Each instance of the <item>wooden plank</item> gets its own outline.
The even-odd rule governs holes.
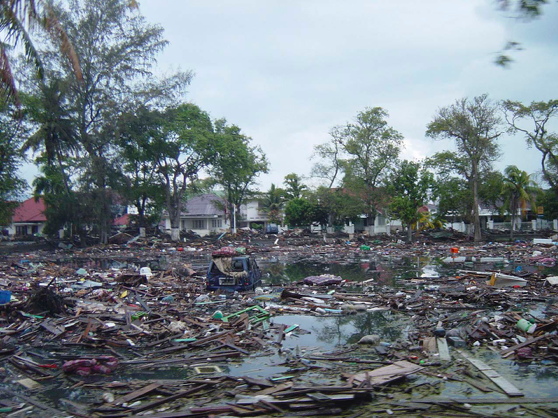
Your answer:
[[[501,351],[501,355],[505,357],[507,357],[507,355],[511,355],[516,350],[529,345],[533,343],[548,337],[549,335],[550,334],[546,334],[535,338],[529,339],[528,340],[524,342],[511,347],[505,350]]]
[[[493,369],[485,363],[480,360],[472,358],[466,353],[462,350],[458,350],[459,353],[472,364],[480,371],[499,387],[510,397],[524,396],[524,394],[510,382],[501,376]]]
[[[189,344],[194,347],[195,347],[203,345],[208,342],[224,337],[232,331],[222,331],[224,332],[217,333],[213,335],[200,339],[192,343]]]
[[[269,395],[274,393],[283,391],[289,389],[293,386],[293,382],[289,382],[280,385],[264,389],[260,391],[253,393],[253,396],[265,395]]]
[[[188,396],[209,387],[209,385],[200,385],[188,390],[182,391],[178,393],[156,401],[147,404],[141,405],[130,410],[134,414],[147,410],[149,410],[169,402]]]
[[[399,361],[387,366],[381,367],[377,369],[360,373],[353,376],[353,383],[357,385],[369,379],[372,386],[378,385],[390,382],[399,378],[419,371],[423,369],[423,367],[407,361]]]
[[[438,351],[440,356],[440,360],[445,361],[451,361],[451,357],[450,355],[448,346],[447,341],[445,338],[437,338],[437,343]]]
[[[160,387],[162,385],[157,383],[153,383],[141,389],[132,392],[117,399],[112,403],[115,405],[121,405],[121,404],[129,402],[135,399],[145,395],[150,392]]]
[[[53,334],[58,337],[60,335],[65,332],[65,328],[57,326],[51,323],[49,319],[47,319],[40,324],[41,326]]]
[[[438,353],[436,341],[436,337],[427,337],[422,340],[423,342],[423,350],[429,353]]]
[[[528,397],[520,399],[516,398],[503,399],[487,398],[446,398],[440,397],[438,398],[414,399],[413,398],[412,403],[421,403],[444,404],[458,403],[481,404],[543,404],[558,403],[558,398],[530,398]],[[401,406],[405,405],[407,401],[404,400],[393,403]]]
[[[241,377],[247,384],[251,386],[255,385],[259,386],[263,388],[271,388],[276,386],[268,380],[266,379],[259,379],[253,378],[246,376],[242,376],[244,377]]]

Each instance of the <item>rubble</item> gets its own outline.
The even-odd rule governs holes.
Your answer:
[[[92,416],[110,418],[147,414],[151,417],[307,415],[375,414],[443,416],[448,409],[463,416],[511,416],[510,404],[525,416],[552,416],[557,396],[536,396],[537,388],[506,372],[513,362],[555,369],[558,351],[558,289],[555,285],[557,246],[547,243],[488,243],[479,247],[465,241],[444,242],[427,236],[416,245],[361,236],[349,241],[345,236],[318,239],[304,234],[270,238],[242,233],[236,237],[229,234],[217,240],[191,237],[181,247],[157,238],[144,237],[99,247],[44,250],[26,254],[14,253],[3,256],[0,265],[0,291],[10,293],[10,300],[0,305],[0,409],[0,414],[19,413],[28,416]],[[205,278],[211,255],[224,257],[244,252],[256,258],[265,274],[263,286],[244,293],[207,292]],[[275,279],[278,264],[296,270],[296,275]],[[513,403],[522,396],[530,402]]]

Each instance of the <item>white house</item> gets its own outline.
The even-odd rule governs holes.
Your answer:
[[[237,222],[239,227],[247,227],[251,228],[253,224],[260,224],[266,227],[269,222],[269,218],[267,214],[263,211],[261,207],[261,203],[256,199],[249,199],[244,203],[240,206],[239,211],[240,218]]]
[[[12,218],[12,222],[6,229],[11,237],[16,236],[20,237],[38,234],[41,234],[47,221],[45,214],[46,207],[43,199],[41,197],[37,202],[34,198],[30,198],[21,203],[16,209]]]
[[[208,235],[212,233],[221,233],[225,231],[230,227],[227,218],[223,199],[212,193],[206,194],[194,197],[188,200],[184,206],[180,222],[180,229],[184,231],[191,230],[202,236]],[[171,225],[168,213],[164,211],[162,219],[164,223],[165,230],[171,231]]]

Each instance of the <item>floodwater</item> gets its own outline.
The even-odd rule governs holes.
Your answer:
[[[357,356],[361,359],[380,360],[384,359],[371,348],[360,346],[353,352],[356,342],[365,335],[376,334],[380,336],[381,344],[385,346],[403,341],[412,322],[408,314],[388,311],[380,311],[348,315],[317,316],[281,315],[273,317],[270,324],[298,325],[298,328],[286,335],[281,350],[271,350],[255,353],[245,358],[209,363],[219,368],[218,374],[292,380],[299,384],[345,384],[340,375],[340,370],[353,373],[378,367],[378,365],[356,364],[311,359],[312,356]],[[301,281],[307,276],[325,274],[338,275],[350,282],[372,281],[375,285],[398,287],[407,286],[412,279],[427,283],[444,276],[456,275],[458,269],[485,270],[498,268],[514,271],[517,265],[445,265],[438,260],[427,257],[372,257],[362,256],[349,262],[317,260],[290,262],[286,259],[263,258],[259,261],[264,277],[264,286],[275,286]],[[469,352],[472,356],[481,359],[531,398],[558,397],[558,366],[552,361],[519,362],[502,358],[499,354],[486,348],[472,348]],[[395,400],[432,397],[465,399],[476,397],[502,399],[507,397],[496,392],[483,393],[467,384],[438,376],[417,374],[408,377],[404,383],[397,383],[382,392],[393,394]],[[121,365],[114,374],[107,376],[97,375],[78,379],[92,384],[104,382],[142,380],[178,380],[199,377],[194,367],[208,365],[204,362],[197,364],[175,364],[167,366],[155,366]],[[98,402],[104,389],[67,388],[67,381],[54,379],[42,382],[44,389],[34,395],[41,400],[62,408],[68,401],[89,404]],[[73,260],[72,268],[124,268],[150,266],[154,269],[164,266],[167,260],[163,259],[106,261],[103,265],[94,259]],[[68,354],[67,350],[53,347],[36,347],[31,350],[50,359],[31,357],[34,361],[49,363]],[[453,357],[452,364],[445,372],[460,376],[459,366],[467,363],[450,348]],[[480,414],[497,413],[511,406],[474,406],[471,410]],[[525,307],[535,316],[543,319],[546,303]],[[378,408],[377,402],[353,407],[347,412],[354,413],[369,408]],[[538,270],[537,266],[521,266],[522,272]],[[86,350],[75,350],[72,355],[89,355]],[[557,274],[558,268],[545,269],[546,274]],[[209,261],[206,256],[196,260],[200,265]],[[123,350],[120,354],[131,359],[129,350]],[[13,385],[12,390],[21,390]],[[137,353],[144,354],[139,347]],[[410,354],[403,349],[403,355]]]

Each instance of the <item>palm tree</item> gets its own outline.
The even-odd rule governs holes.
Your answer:
[[[34,96],[24,96],[25,109],[30,119],[38,125],[37,131],[29,137],[22,147],[23,152],[31,149],[35,152],[40,149],[44,150],[45,161],[47,166],[58,166],[68,193],[69,193],[68,180],[63,162],[69,156],[76,153],[79,149],[78,134],[66,102],[66,95],[67,89],[64,82],[58,79],[52,79],[48,85],[41,81],[38,94]]]
[[[49,34],[52,39],[60,45],[61,51],[68,59],[78,80],[83,79],[77,55],[66,33],[62,27],[53,9],[42,0],[0,0],[0,33],[4,36],[0,43],[0,91],[5,92],[7,97],[12,97],[19,106],[19,100],[11,67],[8,51],[19,45],[23,47],[24,53],[27,60],[32,62],[41,80],[44,72],[40,56],[34,45],[31,35],[32,30],[37,28]]]
[[[268,214],[271,222],[276,223],[280,223],[281,221],[280,213],[283,205],[283,191],[272,184],[269,190],[261,201],[262,208],[264,212]]]
[[[505,205],[510,209],[511,217],[510,240],[512,240],[518,210],[520,207],[523,215],[524,215],[526,211],[527,202],[531,202],[532,208],[536,205],[535,200],[536,194],[540,193],[540,189],[530,177],[528,173],[519,169],[515,165],[507,166],[504,172],[505,174],[503,189],[503,196],[505,200]]]

